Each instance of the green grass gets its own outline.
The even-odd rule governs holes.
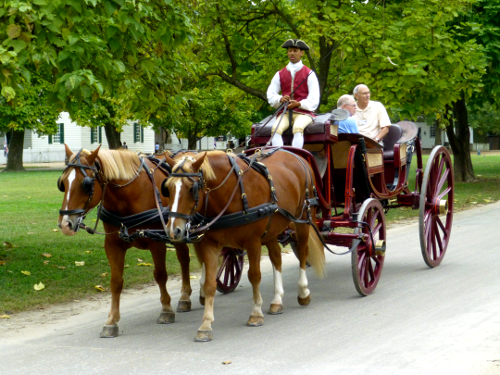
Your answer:
[[[85,298],[100,293],[94,286],[102,285],[108,294],[110,276],[109,265],[103,248],[104,238],[100,235],[91,235],[81,230],[75,237],[64,236],[57,227],[58,211],[61,207],[63,195],[56,189],[56,182],[62,172],[50,171],[30,171],[18,173],[0,173],[0,315],[31,309],[53,303]],[[485,154],[480,156],[473,155],[472,160],[478,181],[473,183],[455,183],[455,211],[467,209],[478,205],[500,200],[500,155]],[[153,281],[153,267],[138,266],[139,263],[153,263],[149,251],[130,249],[127,254],[125,276],[125,288],[131,288]],[[407,208],[397,208],[389,211],[387,218],[390,222],[419,216],[417,212]],[[167,251],[167,268],[169,275],[180,273],[179,264],[173,251]],[[414,185],[416,160],[414,160],[409,185],[413,191]],[[41,282],[45,285],[45,289],[36,292],[33,286]],[[90,215],[85,223],[92,227],[95,216]],[[193,256],[192,269],[198,269],[199,265]],[[77,267],[74,262],[85,262],[84,266]],[[51,254],[50,259],[41,255],[45,253]],[[31,275],[25,275],[21,271],[29,271]],[[428,157],[424,155],[424,168]]]
[[[480,155],[472,155],[471,157],[475,174],[477,178],[477,182],[465,183],[459,183],[455,182],[454,212],[462,211],[483,204],[488,204],[500,200],[500,155],[486,154]],[[386,217],[389,222],[405,219],[418,217],[419,212],[408,207],[391,209],[388,213]],[[416,157],[412,162],[412,168],[409,175],[409,188],[413,191],[415,187],[415,179]],[[428,155],[423,155],[423,169],[425,173],[425,167],[428,159]]]
[[[105,237],[101,235],[91,235],[83,231],[78,232],[76,236],[70,237],[63,235],[57,226],[58,211],[61,207],[63,196],[56,188],[56,182],[62,171],[30,171],[18,173],[0,173],[0,314],[35,308],[46,304],[84,298],[100,292],[94,286],[101,285],[109,291],[110,270],[103,246]],[[153,266],[138,266],[139,263],[153,263],[150,252],[133,248],[127,251],[125,275],[125,289],[153,281]],[[174,251],[167,251],[167,269],[170,275],[180,272],[180,267]],[[95,214],[86,218],[86,224],[93,227],[95,220]],[[45,285],[45,289],[35,292],[34,285],[41,282]],[[200,267],[193,256],[192,268]],[[85,266],[76,266],[75,262],[85,261]],[[51,254],[50,259],[41,255],[45,253]],[[20,271],[29,271],[31,275],[25,275]]]

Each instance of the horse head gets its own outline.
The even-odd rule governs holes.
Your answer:
[[[168,196],[170,200],[170,212],[168,221],[165,230],[172,242],[183,242],[187,234],[189,228],[188,224],[193,216],[199,208],[199,203],[203,198],[204,179],[202,165],[206,157],[206,152],[200,155],[184,156],[175,160],[166,155],[166,161],[172,168],[172,175],[164,182],[162,190],[163,194]]]
[[[94,207],[100,202],[102,195],[102,188],[100,183],[99,166],[96,160],[100,147],[91,152],[82,149],[76,154],[71,151],[69,147],[65,144],[66,153],[69,163],[57,183],[59,190],[64,193],[62,207],[59,213],[58,225],[64,234],[72,236],[78,231],[80,222],[88,211]]]

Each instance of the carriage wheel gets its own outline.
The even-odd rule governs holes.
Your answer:
[[[225,294],[232,292],[238,285],[242,275],[244,263],[244,257],[247,253],[242,250],[228,247],[224,247],[221,251],[222,261],[217,274],[217,290],[222,293]]]
[[[352,273],[354,282],[356,289],[360,295],[365,296],[371,294],[375,289],[380,278],[384,262],[385,254],[386,227],[384,211],[380,202],[372,198],[365,200],[358,213],[358,221],[368,223],[356,229],[354,233],[358,234],[363,233],[368,235],[365,241],[361,241],[351,253]],[[370,237],[370,230],[372,234]]]
[[[429,267],[433,268],[439,265],[444,257],[449,240],[452,226],[454,199],[454,187],[453,168],[451,158],[445,147],[440,146],[434,148],[428,160],[424,174],[420,198],[419,211],[419,226],[421,251],[425,262]]]

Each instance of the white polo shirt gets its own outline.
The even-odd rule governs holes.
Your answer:
[[[374,139],[378,134],[380,132],[381,128],[386,127],[391,125],[391,122],[386,110],[382,103],[375,101],[369,101],[368,106],[363,110],[358,107],[353,117],[357,120],[358,124],[359,132],[364,135]]]

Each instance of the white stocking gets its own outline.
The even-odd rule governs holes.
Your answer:
[[[283,140],[281,135],[277,133],[275,133],[272,139],[272,146],[280,147],[283,146]]]
[[[302,148],[304,144],[303,132],[298,132],[294,134],[294,139],[293,137],[292,145],[293,147]]]

